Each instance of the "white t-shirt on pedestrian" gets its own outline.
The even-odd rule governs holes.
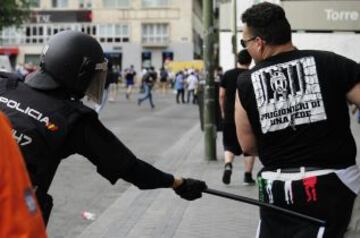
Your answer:
[[[197,86],[198,82],[198,78],[195,75],[191,74],[187,77],[188,90],[195,90]]]

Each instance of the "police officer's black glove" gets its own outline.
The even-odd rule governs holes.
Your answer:
[[[204,181],[188,178],[187,179],[183,179],[183,183],[176,188],[174,188],[175,193],[179,195],[182,198],[190,201],[202,197],[202,193],[207,187],[206,183]]]

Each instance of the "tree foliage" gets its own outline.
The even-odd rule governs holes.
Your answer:
[[[18,26],[28,19],[30,13],[29,8],[31,4],[31,0],[0,0],[0,30],[4,27],[11,26],[13,25]]]

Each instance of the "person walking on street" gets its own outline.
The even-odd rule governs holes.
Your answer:
[[[130,68],[126,69],[125,70],[125,74],[124,72],[125,77],[126,89],[127,87],[126,94],[126,99],[128,99],[129,100],[132,93],[132,90],[135,82],[136,72],[133,65],[131,65]]]
[[[146,74],[144,76],[142,82],[144,89],[144,96],[138,99],[138,105],[140,106],[143,101],[148,100],[149,100],[149,102],[152,110],[153,109],[155,108],[155,104],[153,103],[152,92],[153,87],[156,81],[156,77],[157,77],[154,67],[150,67],[150,68]]]
[[[193,70],[189,75],[186,80],[187,88],[187,103],[190,103],[191,96],[192,98],[192,104],[196,104],[197,102],[196,92],[198,85],[199,81]]]
[[[291,38],[291,27],[282,8],[278,5],[266,2],[252,6],[243,13],[242,18],[244,25],[241,43],[248,51],[256,63],[256,66],[240,75],[238,80],[236,106],[235,112],[237,132],[242,149],[249,154],[258,155],[264,167],[259,174],[259,197],[263,201],[321,219],[326,221],[326,226],[320,226],[279,213],[264,207],[260,207],[260,221],[258,229],[258,237],[333,238],[343,237],[348,227],[352,214],[353,205],[360,192],[360,170],[356,163],[356,145],[350,127],[348,102],[360,106],[360,66],[354,61],[331,52],[311,50],[298,50],[293,44]],[[359,228],[359,222],[355,227]]]
[[[97,102],[101,100],[108,67],[100,44],[92,37],[84,33],[72,31],[62,31],[52,37],[42,51],[40,62],[40,69],[27,77],[24,84],[16,78],[14,74],[0,74],[0,110],[8,116],[16,131],[17,142],[21,148],[33,184],[36,188],[36,194],[43,214],[44,220],[47,224],[53,204],[52,198],[48,193],[51,184],[61,160],[66,158],[75,153],[82,155],[97,167],[97,172],[112,184],[121,178],[133,184],[141,189],[173,188],[178,195],[184,199],[193,200],[202,196],[202,192],[206,187],[205,182],[193,179],[186,179],[166,173],[139,159],[110,131],[101,123],[96,112],[82,103],[81,99],[86,95],[91,99]]]
[[[118,91],[119,86],[122,81],[122,77],[121,70],[119,67],[120,66],[113,66],[112,76],[113,78],[113,83],[110,83],[109,88],[108,87],[109,92],[108,101],[111,102],[115,102],[117,97]]]
[[[232,163],[235,156],[239,156],[243,153],[240,146],[237,138],[234,115],[235,105],[236,83],[240,74],[248,70],[251,63],[252,59],[247,50],[241,50],[237,56],[237,67],[226,72],[221,79],[219,93],[219,101],[223,123],[223,135],[224,157],[224,163],[225,163],[222,180],[224,184],[230,184],[232,172]],[[244,154],[244,170],[245,170],[243,182],[244,185],[254,185],[255,183],[252,177],[252,172],[255,160],[255,156],[249,156],[248,154]]]
[[[11,129],[11,126],[4,114],[0,113],[0,197],[0,207],[1,211],[0,216],[0,237],[9,238],[45,238],[47,237],[43,220],[42,219],[41,212],[38,206],[26,169],[21,153],[12,135],[17,136],[18,140],[22,135],[17,131]]]
[[[163,94],[166,94],[168,89],[169,74],[167,70],[163,67],[161,67],[160,70],[160,87]]]
[[[181,103],[185,104],[184,94],[185,96],[185,80],[183,71],[179,71],[175,77],[175,88],[177,93],[176,94],[176,101],[179,105],[180,102],[179,97],[181,97]]]

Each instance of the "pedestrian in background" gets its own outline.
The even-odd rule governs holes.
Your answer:
[[[193,104],[197,104],[197,101],[196,92],[199,82],[198,78],[195,73],[194,71],[191,71],[189,76],[188,76],[186,80],[187,88],[187,103],[190,103],[190,99],[192,103]],[[192,97],[192,101],[191,99]]]
[[[6,117],[0,112],[0,197],[0,237],[7,238],[45,238],[47,237],[44,224],[42,219],[41,212],[38,206],[26,169],[21,153],[12,135],[20,136],[17,131],[12,131],[10,124]]]
[[[127,87],[126,94],[126,99],[128,99],[129,100],[132,93],[132,90],[135,82],[136,72],[133,65],[131,65],[130,68],[125,69],[124,78],[125,76],[126,89]]]
[[[120,85],[122,81],[122,77],[121,70],[119,66],[113,66],[113,72],[114,82],[109,84],[109,96],[108,101],[111,102],[115,102],[117,97],[119,85]]]
[[[163,67],[161,67],[160,70],[160,84],[161,92],[164,94],[168,93],[167,92],[168,86],[169,74],[167,70]]]
[[[143,101],[148,100],[149,100],[149,102],[152,110],[153,109],[155,108],[155,103],[154,105],[152,94],[152,90],[156,81],[157,75],[156,71],[155,71],[154,67],[150,67],[146,74],[143,76],[142,83],[144,89],[144,93],[143,97],[138,98],[138,105],[140,106]]]
[[[179,96],[181,99],[181,103],[185,104],[184,94],[185,96],[185,86],[186,82],[185,81],[185,77],[183,71],[180,71],[176,74],[175,79],[175,86],[174,86],[177,93],[176,94],[176,101],[179,105],[180,101]]]
[[[237,87],[238,92],[236,102],[236,124],[241,146],[244,152],[259,156],[264,167],[259,174],[259,197],[263,201],[327,221],[325,227],[309,223],[264,207],[260,207],[260,220],[257,237],[308,238],[332,238],[343,237],[348,227],[355,199],[360,194],[360,170],[356,163],[356,144],[350,128],[348,101],[360,107],[360,67],[356,62],[332,52],[309,50],[297,50],[291,39],[291,27],[281,6],[267,2],[263,2],[252,6],[243,13],[242,18],[244,25],[241,43],[256,62],[256,66],[240,75]],[[359,223],[354,227],[359,229]],[[358,232],[354,237],[360,237]]]
[[[247,50],[246,49],[239,52],[237,56],[237,67],[226,72],[221,78],[219,93],[219,101],[223,125],[223,135],[224,157],[224,168],[222,180],[224,184],[230,184],[232,172],[232,163],[235,156],[239,156],[243,153],[237,138],[234,115],[235,107],[236,83],[240,74],[248,70],[251,63],[252,59]],[[252,177],[252,172],[255,160],[255,157],[244,153],[244,172],[243,185],[254,185],[255,183]]]

